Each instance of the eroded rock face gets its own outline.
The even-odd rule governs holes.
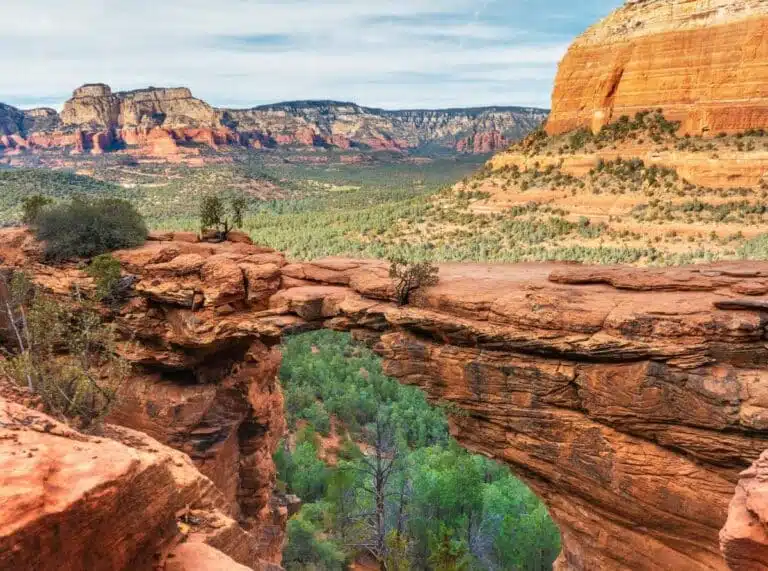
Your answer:
[[[623,115],[633,115],[639,110],[662,108],[667,119],[682,121],[681,134],[705,134],[730,133],[768,126],[768,42],[765,31],[768,24],[768,5],[761,0],[632,0],[590,29],[575,41],[561,63],[555,84],[551,115],[547,123],[547,131],[554,135],[585,126],[595,130]]]
[[[194,97],[188,88],[150,88],[127,92],[114,92],[105,84],[89,84],[76,89],[59,116],[52,110],[22,111],[0,103],[0,149],[70,148],[78,152],[100,152],[123,145],[138,147],[137,153],[150,157],[172,159],[191,154],[199,154],[199,150],[179,143],[197,143],[215,148],[224,145],[242,145],[254,148],[268,148],[277,146],[359,148],[378,150],[403,150],[435,144],[464,152],[489,153],[501,149],[507,141],[522,138],[546,118],[546,110],[515,107],[425,111],[388,111],[339,102],[304,102],[284,103],[247,109],[217,109]],[[109,145],[105,145],[104,132],[110,135]]]
[[[141,248],[116,254],[126,271],[136,276],[136,294],[115,319],[136,343],[125,350],[139,370],[113,420],[140,430],[189,454],[236,511],[275,541],[260,537],[262,551],[278,553],[280,525],[288,509],[268,497],[274,478],[270,456],[281,430],[279,389],[273,384],[280,358],[274,347],[282,334],[323,327],[350,331],[358,338],[374,344],[389,374],[423,389],[434,403],[453,403],[462,412],[451,419],[452,432],[462,445],[506,463],[544,499],[563,534],[563,551],[557,565],[560,570],[727,570],[719,545],[736,569],[762,546],[754,538],[762,523],[761,461],[744,476],[735,500],[731,501],[740,475],[768,448],[768,262],[726,263],[685,268],[651,269],[550,264],[487,265],[443,264],[438,286],[414,293],[409,307],[396,307],[386,263],[334,258],[287,266],[279,254],[245,243],[209,244],[175,240],[164,234]],[[21,230],[7,230],[0,253],[6,266],[31,264],[38,282],[59,293],[74,279],[86,290],[89,282],[78,269],[34,266],[34,243]],[[744,513],[719,536],[730,506]]]
[[[244,243],[205,244],[192,242],[154,241],[139,249],[116,253],[126,271],[136,275],[136,295],[111,316],[123,336],[121,354],[135,365],[131,379],[122,388],[119,403],[107,418],[110,423],[138,430],[159,442],[187,454],[209,486],[217,492],[228,516],[242,522],[249,529],[237,535],[217,536],[217,541],[227,541],[233,545],[214,545],[239,562],[251,566],[248,560],[280,563],[288,508],[273,499],[276,475],[272,457],[285,430],[282,393],[276,380],[281,358],[276,345],[280,339],[280,329],[244,320],[241,315],[268,307],[268,298],[280,288],[279,269],[285,262],[276,252]],[[38,284],[56,295],[66,296],[76,284],[86,292],[91,286],[80,269],[73,267],[50,268],[37,262],[40,253],[30,235],[19,229],[6,231],[0,266],[24,267]],[[129,569],[127,561],[109,569]],[[93,469],[92,463],[86,463],[84,471]],[[148,551],[137,545],[137,551]]]
[[[508,463],[546,501],[563,534],[563,550],[558,569],[726,569],[717,541],[739,473],[768,446],[767,358],[765,346],[767,264],[754,263],[662,270],[533,264],[512,266],[450,265],[441,268],[441,284],[415,296],[412,306],[400,308],[326,285],[298,287],[279,293],[277,306],[330,327],[379,332],[378,352],[384,357],[386,373],[423,388],[434,402],[453,402],[468,414],[452,418],[453,433],[464,446]],[[349,280],[350,270],[336,260],[337,271],[329,272],[326,262],[307,263],[301,273],[289,266],[292,275],[335,285]]]
[[[728,519],[720,535],[722,551],[730,568],[734,571],[756,571],[768,568],[768,452],[765,452],[751,467],[742,473],[728,512]]]
[[[84,85],[75,90],[72,98],[65,103],[61,113],[62,125],[80,128],[88,127],[104,129],[128,129],[144,127],[159,127],[167,129],[201,126],[210,127],[219,127],[214,110],[204,102],[193,97],[188,88],[152,88],[127,92],[113,93],[109,86],[102,84]]]
[[[257,541],[235,521],[229,504],[209,479],[202,476],[186,455],[165,446],[141,433],[120,427],[106,426],[104,437],[85,436],[45,415],[0,397],[0,518],[0,569],[12,569],[113,571],[117,570],[148,571],[194,568],[176,566],[178,552],[203,551],[220,562],[216,570],[269,569],[271,564],[260,559]]]

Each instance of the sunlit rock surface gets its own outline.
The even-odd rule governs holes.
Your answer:
[[[719,538],[740,475],[768,446],[768,398],[766,332],[768,313],[768,263],[757,262],[661,269],[545,264],[494,265],[448,264],[440,267],[440,284],[413,294],[410,306],[396,307],[385,262],[337,259],[286,265],[280,254],[245,243],[210,244],[174,241],[165,236],[140,248],[115,254],[135,280],[135,295],[115,318],[131,342],[129,355],[143,372],[127,387],[126,398],[112,418],[187,453],[237,510],[261,531],[262,549],[278,551],[280,513],[268,499],[275,475],[270,455],[282,430],[279,389],[273,380],[280,360],[275,345],[284,333],[324,327],[350,331],[358,338],[375,343],[389,374],[422,388],[435,403],[453,403],[452,432],[464,446],[505,462],[543,498],[564,535],[558,569],[726,569]],[[50,268],[35,262],[35,245],[22,230],[2,232],[0,257],[7,265],[27,267],[41,284],[60,293],[77,280],[85,290],[89,283],[78,268]]]

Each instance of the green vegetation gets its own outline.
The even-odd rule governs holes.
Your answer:
[[[95,291],[96,299],[100,301],[115,301],[118,296],[121,276],[121,266],[119,261],[109,254],[103,254],[94,258],[86,269],[86,273],[94,279],[96,289]]]
[[[246,200],[241,196],[233,197],[227,204],[216,195],[211,194],[202,198],[200,205],[200,219],[201,231],[204,235],[207,231],[215,231],[223,240],[232,229],[243,227],[243,217],[247,204]]]
[[[147,229],[143,219],[131,203],[121,199],[109,198],[88,199],[78,196],[67,202],[58,203],[43,210],[37,218],[36,234],[39,239],[45,241],[45,254],[48,259],[58,261],[75,257],[90,257],[114,250],[136,246],[145,242],[147,235]]]
[[[132,199],[136,198],[135,193],[126,190],[117,185],[97,180],[87,176],[76,175],[72,172],[33,168],[22,169],[0,169],[0,221],[8,222],[22,219],[22,205],[25,199],[37,196],[55,200],[66,200],[78,195],[96,198],[105,197]]]
[[[77,296],[66,306],[36,289],[22,273],[16,273],[9,282],[3,284],[9,292],[1,312],[8,329],[8,336],[16,342],[15,351],[0,363],[0,372],[36,394],[49,414],[65,419],[82,429],[91,429],[107,414],[114,403],[119,386],[128,377],[130,366],[114,352],[116,338],[114,328],[103,324],[99,312]]]
[[[432,408],[419,390],[401,385],[383,374],[379,359],[369,350],[352,342],[347,334],[324,331],[295,336],[286,341],[281,378],[285,392],[288,423],[295,436],[281,448],[275,458],[283,487],[304,499],[303,509],[290,521],[283,563],[288,570],[343,569],[358,556],[366,555],[384,563],[387,569],[404,570],[480,569],[531,570],[549,569],[559,551],[559,534],[541,501],[505,468],[461,449],[449,436],[445,414],[456,407]]]
[[[22,204],[22,212],[23,210],[22,221],[26,224],[32,226],[36,226],[38,220],[44,209],[52,204],[53,200],[49,197],[36,194],[23,199]]]
[[[429,262],[409,263],[405,259],[396,259],[390,260],[389,277],[394,280],[395,286],[395,295],[398,305],[403,306],[408,304],[411,292],[421,287],[435,285],[438,283],[438,268]]]
[[[617,120],[595,135],[586,130],[550,137],[539,129],[513,148],[518,154],[538,154],[524,169],[514,164],[495,170],[480,157],[407,157],[394,153],[358,154],[327,150],[309,154],[285,152],[222,152],[206,167],[126,162],[125,156],[72,157],[73,167],[102,179],[31,169],[0,171],[0,188],[8,188],[8,196],[0,195],[0,223],[11,223],[22,219],[22,199],[38,195],[60,201],[73,193],[93,197],[120,197],[131,201],[153,229],[200,231],[200,205],[211,197],[220,202],[218,232],[233,224],[233,214],[224,206],[238,203],[243,228],[257,243],[284,251],[289,258],[303,260],[332,255],[404,260],[409,263],[475,261],[480,262],[557,261],[667,265],[732,258],[739,255],[739,230],[750,236],[753,228],[736,228],[740,224],[760,228],[768,217],[762,211],[768,188],[717,189],[691,184],[673,170],[634,158],[602,160],[586,175],[574,176],[563,170],[564,155],[626,145],[647,145],[656,135],[658,151],[669,151],[680,145],[693,148],[763,145],[759,132],[709,139],[676,136],[676,125],[656,110]],[[654,233],[644,232],[644,223],[653,223]],[[455,191],[450,186],[463,179]]]

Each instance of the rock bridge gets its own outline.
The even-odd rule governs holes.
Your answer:
[[[740,475],[768,448],[768,263],[729,263],[673,269],[648,269],[552,264],[484,265],[441,265],[439,285],[414,293],[408,307],[396,307],[386,264],[376,261],[332,259],[288,264],[282,254],[244,242],[198,243],[188,234],[163,234],[137,249],[115,253],[125,272],[136,275],[135,294],[113,317],[127,340],[124,350],[137,371],[111,421],[140,431],[191,456],[200,471],[214,483],[236,516],[252,532],[261,559],[277,561],[286,510],[271,498],[275,475],[271,457],[284,428],[281,394],[275,380],[280,361],[278,345],[284,334],[321,327],[348,331],[376,347],[388,374],[423,389],[433,402],[452,403],[464,412],[451,418],[451,432],[463,446],[508,464],[545,501],[563,536],[563,550],[556,567],[565,570],[646,570],[759,569],[768,563],[763,547],[767,540],[760,484],[764,468],[758,461],[737,490]],[[89,280],[77,266],[52,268],[37,262],[39,248],[25,231],[8,229],[0,239],[0,262],[7,267],[24,267],[42,287],[63,295],[76,283],[87,289]],[[257,569],[253,559],[238,553],[234,558]]]

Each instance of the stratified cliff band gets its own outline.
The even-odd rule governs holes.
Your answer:
[[[596,130],[622,115],[633,115],[639,110],[663,108],[666,118],[682,122],[681,134],[730,133],[768,126],[768,3],[762,0],[628,0],[625,5],[592,27],[575,41],[560,65],[553,96],[552,112],[547,124],[549,134],[558,134],[584,126]]]
[[[311,147],[332,147],[342,149],[405,150],[431,146],[451,148],[460,152],[487,153],[498,150],[536,128],[546,117],[546,111],[532,108],[498,107],[467,109],[388,111],[333,101],[308,101],[283,103],[246,109],[218,109],[193,96],[188,88],[153,88],[115,93],[105,84],[88,84],[75,90],[72,98],[65,103],[61,113],[46,108],[23,111],[0,103],[0,149],[35,149],[58,148],[97,153],[127,146],[138,146],[155,155],[161,156],[178,152],[178,144],[197,143],[211,146],[234,145],[262,148],[286,146]]]

